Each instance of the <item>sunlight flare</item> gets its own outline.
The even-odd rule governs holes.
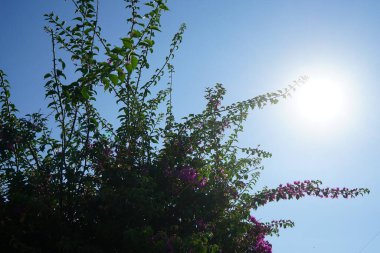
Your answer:
[[[319,124],[328,124],[337,123],[344,116],[346,108],[346,103],[343,89],[336,80],[316,78],[310,78],[307,84],[301,87],[296,93],[296,107],[301,117],[312,123]]]

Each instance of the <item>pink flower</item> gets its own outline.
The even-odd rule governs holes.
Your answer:
[[[208,179],[205,177],[204,176],[200,182],[199,182],[198,186],[201,188],[204,188],[202,187],[206,186]]]
[[[180,179],[189,183],[195,183],[197,178],[198,174],[195,169],[189,166],[187,166],[182,169],[181,169],[179,173],[179,177]]]
[[[259,206],[265,205],[267,203],[275,200],[286,199],[290,199],[294,198],[298,199],[307,195],[312,196],[323,198],[338,198],[340,194],[344,198],[352,198],[357,196],[360,194],[368,193],[368,190],[364,189],[357,189],[357,188],[350,190],[347,188],[339,189],[341,188],[327,188],[321,189],[320,186],[321,182],[317,180],[306,180],[302,182],[296,181],[292,184],[288,183],[284,186],[280,184],[277,188],[273,189],[267,189],[260,192],[255,195],[253,199],[252,206],[255,209]]]

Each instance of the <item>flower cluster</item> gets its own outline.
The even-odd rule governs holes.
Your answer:
[[[197,180],[198,174],[195,169],[189,166],[185,166],[185,167],[181,169],[179,173],[179,177],[180,179],[189,183],[195,183]]]
[[[257,209],[257,207],[262,206],[269,202],[275,201],[279,201],[281,199],[291,199],[295,198],[298,199],[307,195],[310,196],[314,196],[322,198],[337,198],[341,196],[345,198],[352,198],[369,193],[369,189],[359,188],[350,189],[346,188],[320,188],[321,181],[317,180],[306,180],[302,182],[296,181],[292,184],[280,185],[274,189],[264,189],[263,191],[259,192],[252,197],[252,208]]]
[[[194,168],[189,166],[184,166],[179,172],[179,173],[178,177],[183,181],[190,184],[195,185],[201,188],[207,185],[207,178],[205,177],[200,178],[198,173]]]
[[[261,253],[272,253],[272,246],[269,242],[265,240],[265,236],[269,231],[269,227],[266,225],[257,221],[255,217],[251,216],[250,216],[249,220],[254,224],[254,227],[253,232],[255,236],[256,239],[254,244],[252,248],[254,252]]]
[[[259,234],[257,237],[256,241],[255,250],[258,253],[272,253],[272,246],[269,242],[264,239],[264,235],[263,234]]]

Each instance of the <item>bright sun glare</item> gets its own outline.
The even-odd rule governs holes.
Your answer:
[[[302,117],[312,123],[320,125],[328,125],[339,122],[342,118],[346,109],[344,91],[336,80],[328,79],[324,79],[310,78],[307,83],[298,89],[295,94],[297,110]]]

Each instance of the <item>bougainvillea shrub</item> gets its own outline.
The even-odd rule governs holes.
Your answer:
[[[184,33],[185,25],[179,26],[161,66],[150,66],[150,58],[154,52],[155,36],[160,30],[160,16],[168,9],[164,0],[143,1],[135,0],[124,1],[129,15],[128,22],[129,32],[114,46],[103,37],[98,21],[98,2],[93,0],[68,1],[74,8],[74,16],[64,21],[52,13],[45,15],[47,23],[45,29],[51,41],[52,68],[44,77],[48,114],[34,113],[23,117],[10,98],[10,85],[4,72],[0,71],[0,246],[2,252],[236,252],[270,253],[273,249],[265,237],[279,233],[280,228],[293,227],[293,221],[284,220],[261,222],[255,217],[255,210],[269,202],[313,196],[323,198],[351,198],[368,193],[368,189],[322,188],[320,181],[314,180],[284,184],[272,189],[265,188],[257,192],[252,189],[259,178],[262,160],[271,157],[270,153],[259,148],[239,147],[238,137],[249,111],[259,109],[285,98],[306,80],[302,78],[283,90],[269,93],[230,105],[222,105],[225,90],[220,83],[206,90],[205,97],[207,104],[203,112],[176,120],[173,114],[171,101],[172,91],[171,75],[174,71],[172,60]],[[117,126],[110,125],[95,107],[97,96],[101,91],[113,95],[119,122]],[[75,73],[66,70],[74,69]]]

